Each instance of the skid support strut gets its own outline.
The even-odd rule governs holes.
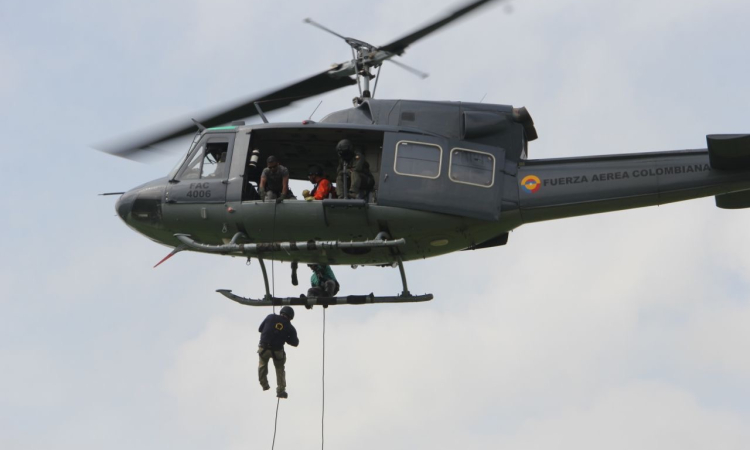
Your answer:
[[[267,271],[265,266],[264,261],[261,257],[258,257],[258,259],[262,272],[264,280],[265,290],[265,295],[264,300],[268,300],[272,298],[272,296],[269,289],[269,284],[267,275]]]
[[[397,260],[399,269],[402,283],[403,289],[401,296],[404,297],[410,297],[411,295],[408,289],[408,287],[404,268],[402,260],[400,256],[399,255]]]

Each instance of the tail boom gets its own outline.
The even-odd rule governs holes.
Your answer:
[[[706,150],[689,150],[681,151],[529,161],[525,161],[519,169],[519,201],[522,220],[526,223],[664,204],[709,196],[717,196],[717,205],[721,207],[750,207],[750,169],[743,166],[734,169],[724,164],[721,169],[712,166],[715,156],[710,148]]]

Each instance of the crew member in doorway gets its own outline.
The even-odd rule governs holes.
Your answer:
[[[260,196],[264,201],[276,200],[279,204],[283,199],[294,198],[289,188],[289,173],[288,169],[280,164],[275,156],[272,155],[267,158],[267,166],[262,172],[259,186]]]
[[[323,170],[320,166],[314,165],[309,167],[308,178],[314,186],[312,191],[304,190],[302,194],[306,201],[321,200],[328,198],[333,193],[334,195],[332,184],[328,179],[324,178],[324,174]]]
[[[312,287],[308,290],[307,297],[319,297],[323,296],[328,297],[333,297],[338,293],[340,286],[330,266],[325,264],[309,264],[308,266],[312,270],[311,279],[310,277]]]
[[[289,306],[284,306],[280,311],[280,315],[274,314],[268,315],[261,324],[259,328],[261,335],[258,351],[259,359],[258,374],[260,383],[264,391],[271,388],[267,379],[269,359],[273,359],[277,381],[277,398],[287,398],[285,370],[286,354],[284,348],[285,343],[297,347],[299,343],[296,330],[291,323],[294,317],[294,310]]]
[[[369,164],[366,160],[364,154],[360,151],[355,149],[350,140],[344,139],[338,142],[336,149],[339,156],[339,161],[337,170],[336,189],[339,198],[350,198],[359,199],[366,198],[369,192],[374,186],[374,179],[370,171]],[[345,164],[348,189],[344,182]]]

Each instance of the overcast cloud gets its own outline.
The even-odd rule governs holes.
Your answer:
[[[455,0],[276,2],[220,0],[102,2],[90,0],[34,2],[7,0],[0,3],[0,128],[5,139],[4,212],[0,217],[0,449],[270,448],[276,399],[256,384],[257,325],[269,311],[239,306],[213,293],[219,287],[257,296],[263,286],[258,265],[238,259],[182,253],[155,270],[151,267],[170,251],[129,230],[114,213],[114,197],[97,197],[96,193],[126,190],[167,173],[185,147],[172,145],[173,154],[147,166],[92,151],[91,143],[290,82],[347,59],[350,50],[340,41],[301,22],[309,16],[345,35],[383,45],[456,6]],[[427,304],[328,308],[326,315],[326,448],[691,449],[747,449],[750,442],[750,244],[748,211],[720,211],[711,198],[677,204],[524,226],[511,234],[508,246],[406,264],[411,291],[434,293],[435,300]],[[531,158],[705,148],[705,134],[750,132],[750,61],[747,57],[749,2],[738,0],[579,0],[515,0],[511,8],[493,6],[409,48],[402,61],[432,75],[423,81],[392,65],[384,66],[377,93],[380,98],[479,101],[529,107],[541,138],[530,145]],[[322,310],[299,310],[295,321],[302,345],[288,351],[289,400],[281,403],[276,449],[314,448],[320,444]],[[396,293],[401,289],[397,270],[336,267],[343,293]],[[344,89],[269,115],[272,121],[302,121],[324,100],[314,118],[348,107],[356,90]],[[274,264],[276,295],[298,295],[285,264]]]

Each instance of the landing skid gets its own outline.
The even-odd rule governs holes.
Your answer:
[[[335,297],[305,297],[307,296],[281,298],[272,296],[270,292],[267,272],[263,258],[259,256],[257,258],[263,274],[265,291],[265,296],[261,299],[254,299],[242,297],[232,293],[229,289],[220,289],[216,291],[231,300],[244,305],[253,306],[267,306],[300,305],[311,307],[315,305],[326,306],[348,304],[354,305],[386,303],[408,303],[429,301],[433,299],[433,294],[427,294],[414,296],[409,292],[402,260],[399,256],[396,260],[399,268],[403,289],[402,293],[396,296],[376,296],[371,293],[367,295],[354,295]],[[382,232],[373,242],[386,242]],[[296,285],[296,266],[293,266],[293,284]]]
[[[325,307],[333,305],[339,305],[348,304],[353,305],[387,303],[407,303],[428,301],[434,299],[432,294],[417,295],[376,297],[372,294],[364,295],[353,295],[337,297],[287,297],[285,298],[273,297],[261,299],[252,299],[243,297],[233,294],[231,290],[221,289],[216,291],[227,298],[241,304],[249,306],[281,306],[285,305],[306,306],[321,305]]]

